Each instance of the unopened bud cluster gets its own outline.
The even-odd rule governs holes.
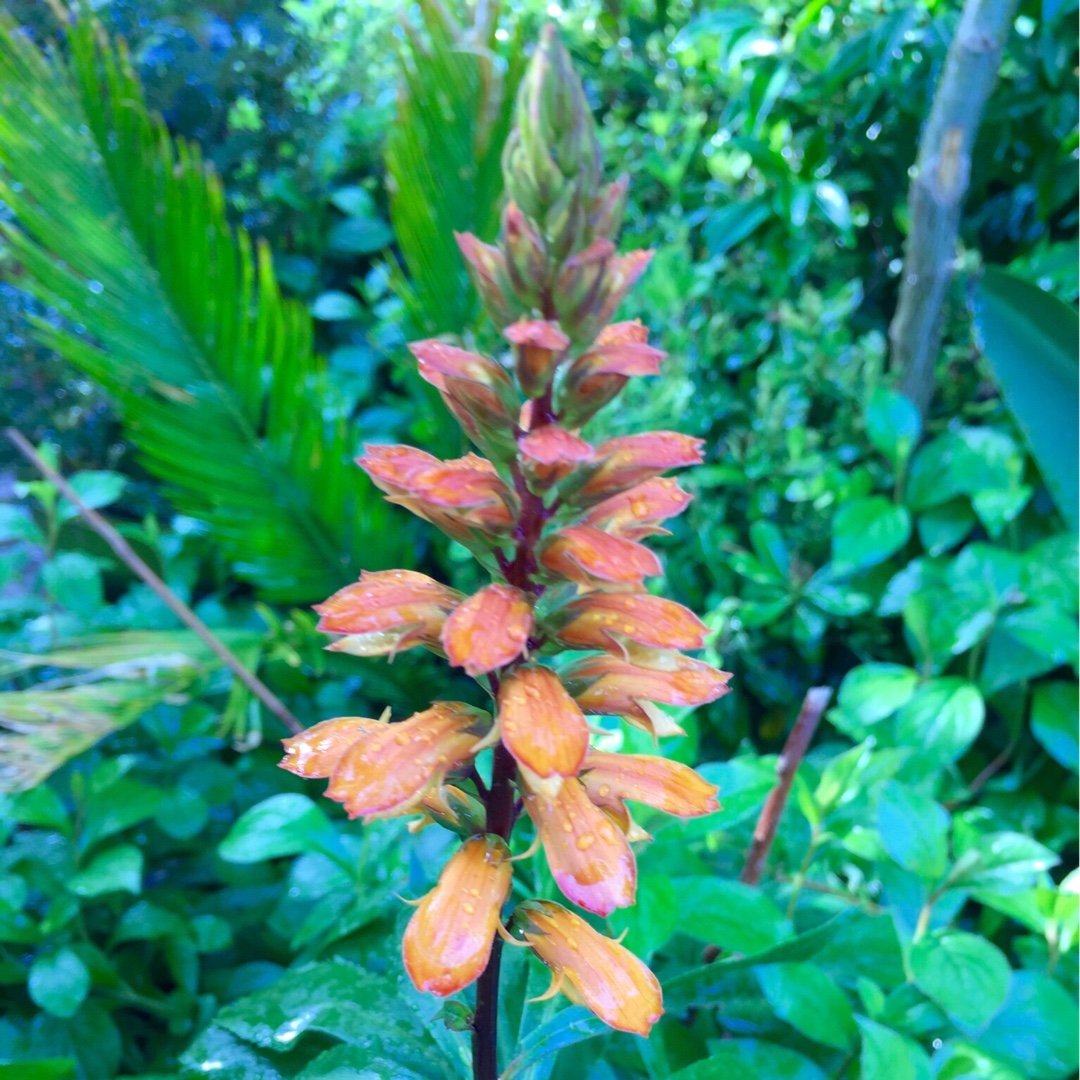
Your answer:
[[[369,572],[318,607],[322,630],[339,636],[329,648],[367,657],[423,646],[476,679],[492,699],[489,709],[442,701],[400,722],[350,717],[328,720],[287,741],[283,766],[303,776],[329,778],[327,793],[356,818],[417,815],[417,825],[437,822],[463,838],[433,890],[418,903],[403,940],[404,965],[418,988],[443,996],[463,989],[485,970],[512,889],[512,832],[519,820],[530,820],[559,889],[572,904],[601,917],[635,902],[636,868],[632,842],[649,839],[631,817],[628,800],[686,818],[716,811],[716,789],[687,767],[661,757],[594,750],[588,716],[616,716],[656,737],[682,733],[664,707],[709,703],[726,692],[728,675],[680,651],[702,648],[706,628],[688,609],[647,592],[645,581],[662,573],[658,558],[641,542],[686,507],[690,497],[664,472],[701,462],[701,441],[673,432],[649,432],[591,444],[579,429],[634,377],[658,375],[664,357],[638,322],[609,324],[624,296],[649,263],[650,251],[618,255],[613,242],[626,205],[626,180],[602,187],[599,148],[582,87],[551,27],[546,30],[519,94],[516,125],[503,158],[508,201],[496,246],[463,234],[458,241],[487,312],[508,342],[505,363],[435,339],[412,344],[422,377],[434,386],[478,452],[445,462],[407,446],[369,446],[359,463],[385,495],[468,547],[492,574],[493,583],[469,597],[418,572]],[[638,958],[567,908],[547,899],[521,903],[507,922],[553,973],[553,984],[619,1030],[646,1034],[663,1011],[659,984]],[[493,753],[490,785],[479,779],[476,758]]]

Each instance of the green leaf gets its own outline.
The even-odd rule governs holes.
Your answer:
[[[1009,685],[1044,674],[1066,663],[1075,668],[1077,663],[1077,622],[1057,605],[1041,604],[1007,613],[996,621],[987,643],[986,656],[979,681],[983,691],[988,697]]]
[[[378,218],[354,217],[333,225],[328,238],[328,245],[331,250],[353,254],[371,254],[388,246],[393,240],[393,233],[385,222]]]
[[[37,1005],[51,1015],[64,1018],[73,1016],[86,998],[90,988],[90,974],[85,964],[71,948],[63,947],[54,953],[38,958],[31,967],[27,986],[30,997]]]
[[[738,1038],[710,1042],[710,1057],[672,1074],[670,1080],[734,1080],[738,1078],[758,1078],[772,1080],[825,1080],[826,1074],[810,1059],[790,1049],[761,1040]]]
[[[1060,863],[1059,856],[1037,840],[1022,833],[1004,831],[978,835],[969,846],[957,849],[957,856],[963,856],[967,868],[952,878],[955,883],[973,889],[984,889],[1003,894],[1020,893],[1034,888],[1040,876]]]
[[[0,1063],[0,1080],[75,1080],[77,1073],[77,1063],[73,1057],[57,1057],[4,1063]]]
[[[757,969],[756,974],[764,994],[776,1016],[813,1041],[842,1050],[849,1048],[854,1041],[856,1031],[853,1011],[845,995],[821,969],[811,964],[776,964]]]
[[[13,540],[23,541],[40,546],[45,543],[44,535],[27,512],[20,507],[9,503],[0,503],[0,543]]]
[[[1014,1065],[1028,1080],[1064,1080],[1076,1071],[1078,1063],[1078,1012],[1076,1002],[1070,994],[1047,976],[1033,972],[1013,972],[1008,1000],[978,1041],[981,1049]]]
[[[913,458],[907,481],[906,503],[913,511],[923,511],[943,504],[961,495],[972,497],[982,491],[998,489],[1011,489],[1019,485],[1023,475],[1024,457],[1016,443],[1003,430],[987,427],[969,427],[954,431],[949,431],[922,446]]]
[[[348,293],[337,291],[328,291],[323,293],[313,302],[311,311],[314,318],[324,321],[342,321],[361,318],[363,309],[357,299]]]
[[[912,948],[910,962],[916,985],[941,1008],[958,1027],[970,1033],[983,1029],[1003,1005],[1008,995],[1011,973],[1007,958],[986,939],[973,934],[947,931],[938,936],[923,936]]]
[[[204,521],[239,575],[275,600],[320,600],[355,574],[361,550],[365,567],[391,566],[402,547],[385,524],[390,516],[350,457],[358,440],[348,429],[343,406],[332,397],[322,361],[314,355],[312,321],[300,304],[280,297],[268,248],[228,222],[221,184],[204,164],[197,147],[171,139],[163,121],[150,112],[126,56],[110,44],[101,25],[88,11],[67,24],[67,48],[44,55],[10,16],[0,21],[0,95],[8,104],[0,117],[0,197],[15,216],[2,230],[21,269],[20,284],[65,320],[35,320],[35,336],[99,383],[119,408],[126,434],[179,511]]]
[[[941,764],[954,761],[966,752],[982,729],[985,716],[985,705],[977,687],[966,680],[954,677],[932,679],[920,686],[914,695],[897,713],[895,725],[896,738],[899,744],[913,747],[940,760]]]
[[[910,668],[891,663],[872,663],[858,666],[849,671],[841,684],[838,696],[838,708],[829,711],[828,717],[833,724],[854,738],[862,740],[869,734],[872,727],[889,717],[911,699],[919,684],[919,674]]]
[[[928,797],[895,781],[888,781],[883,785],[878,803],[877,824],[886,851],[900,865],[927,881],[936,881],[945,873],[948,858],[947,839],[949,816],[940,805]]]
[[[1080,710],[1080,690],[1075,682],[1053,681],[1037,685],[1033,693],[1031,713],[1031,726],[1034,737],[1055,760],[1074,773],[1080,769],[1080,748],[1078,744],[1078,714]]]
[[[979,284],[976,305],[976,320],[983,351],[1006,402],[1018,422],[1058,506],[1074,534],[1080,527],[1077,462],[1080,452],[1075,406],[1080,389],[1077,348],[1077,310],[1041,289],[996,267],[987,267]]]
[[[920,541],[929,555],[934,556],[942,554],[953,548],[967,537],[978,520],[968,501],[960,497],[926,511],[919,515],[916,525]]]
[[[108,506],[117,500],[123,492],[127,482],[126,478],[121,474],[109,471],[83,471],[69,477],[69,482],[84,503],[91,509],[98,509]],[[58,508],[58,518],[62,521],[77,517],[79,512],[73,504],[62,498]]]
[[[143,864],[143,852],[133,845],[125,844],[107,849],[96,856],[86,868],[73,875],[67,883],[68,890],[80,897],[89,898],[112,892],[122,891],[137,894],[141,891]]]
[[[895,465],[905,461],[917,443],[921,432],[921,421],[917,407],[904,395],[884,387],[878,387],[874,391],[865,409],[864,420],[870,442]]]
[[[627,932],[626,945],[636,954],[646,959],[665,944],[682,923],[681,896],[675,884],[670,877],[658,874],[642,874],[638,880],[635,904],[631,907],[615,910],[608,919],[615,933]]]
[[[326,815],[309,797],[298,793],[282,793],[266,799],[247,810],[232,826],[218,848],[219,855],[227,862],[249,864],[301,853],[315,846],[322,847],[336,844],[336,835]]]
[[[737,881],[711,877],[687,877],[674,880],[679,899],[680,930],[727,951],[753,953],[769,948],[790,935],[790,926],[772,900],[759,889]]]
[[[916,1042],[881,1024],[860,1016],[856,1019],[861,1036],[860,1067],[860,1080],[929,1080],[933,1074],[928,1056]]]
[[[709,254],[713,258],[723,255],[746,239],[773,215],[768,200],[763,197],[756,197],[745,201],[733,203],[713,211],[704,224],[704,235]]]
[[[501,1080],[509,1080],[520,1075],[544,1058],[564,1048],[608,1032],[610,1028],[584,1007],[572,1006],[561,1011],[522,1040],[518,1046],[516,1055],[501,1075]]]
[[[907,543],[911,533],[911,517],[905,507],[895,505],[882,495],[849,500],[843,504],[834,517],[832,527],[832,561],[835,569],[846,571],[862,570],[880,563],[899,550]]]
[[[62,551],[53,556],[42,569],[42,581],[52,599],[62,607],[84,617],[94,615],[103,606],[104,596],[100,565],[97,559],[76,551]]]
[[[118,944],[123,942],[145,940],[150,941],[172,938],[184,939],[188,936],[187,924],[181,916],[172,911],[143,900],[136,903],[123,914],[113,935],[113,943]]]

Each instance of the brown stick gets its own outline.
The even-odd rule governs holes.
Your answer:
[[[744,883],[757,884],[775,838],[779,822],[784,810],[797,769],[807,750],[832,694],[830,687],[814,687],[807,691],[798,718],[787,739],[777,763],[777,782],[765,802],[754,831],[753,838],[740,879]]]
[[[81,515],[132,572],[145,582],[176,616],[203,641],[211,651],[291,732],[298,733],[305,729],[287,707],[261,680],[244,666],[239,659],[137,554],[111,524],[93,509],[86,505],[69,482],[41,457],[29,441],[15,428],[7,428],[6,435],[19,451],[74,505]]]

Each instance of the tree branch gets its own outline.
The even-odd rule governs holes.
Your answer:
[[[933,395],[935,367],[942,340],[944,299],[953,273],[962,202],[969,186],[972,148],[986,102],[992,91],[1018,0],[966,0],[922,138],[909,193],[910,223],[897,310],[890,327],[891,365],[901,373],[901,389],[925,416]]]
[[[14,428],[7,428],[6,435],[19,451],[72,503],[87,522],[109,546],[121,561],[153,591],[180,620],[200,638],[217,658],[295,735],[304,728],[286,706],[260,679],[246,668],[239,659],[137,554],[111,524],[83,501],[68,481],[40,456],[30,442]]]
[[[796,772],[807,750],[832,694],[830,687],[814,687],[807,691],[798,717],[786,741],[777,763],[777,782],[765,802],[754,831],[753,838],[740,879],[744,883],[757,884],[775,838],[779,822],[784,810]]]

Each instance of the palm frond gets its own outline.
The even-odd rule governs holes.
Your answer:
[[[266,247],[228,224],[220,182],[203,163],[196,147],[171,139],[161,119],[150,114],[123,49],[109,44],[99,23],[86,11],[68,28],[69,61],[40,53],[8,16],[0,16],[0,197],[13,211],[17,224],[2,227],[23,272],[18,281],[61,316],[36,321],[36,334],[104,387],[117,401],[127,432],[149,471],[163,481],[176,507],[207,522],[241,577],[254,583],[268,599],[301,602],[326,597],[358,567],[382,567],[409,560],[389,524],[389,514],[349,459],[357,443],[328,391],[323,368],[313,351],[311,318],[301,305],[281,298]]]
[[[499,4],[476,4],[474,16],[464,17],[439,0],[420,0],[422,32],[406,23],[406,41],[401,53],[401,79],[397,118],[387,137],[386,162],[389,174],[391,219],[409,278],[397,284],[416,329],[429,334],[460,331],[474,321],[479,307],[452,233],[467,230],[489,240],[497,229],[502,186],[501,155],[511,125],[514,96],[524,68],[524,57],[518,42],[500,48],[496,35]]]
[[[132,631],[98,635],[53,651],[32,655],[3,651],[0,660],[5,675],[42,667],[82,672],[16,691],[0,693],[0,793],[26,790],[40,783],[57,768],[107,736],[137,720],[144,712],[163,701],[206,685],[206,679],[222,669],[219,660],[194,633],[179,631]],[[246,729],[249,695],[242,683],[233,679],[219,729],[244,743],[254,734]],[[249,630],[220,630],[217,635],[250,667],[256,666],[265,641],[265,633]]]

